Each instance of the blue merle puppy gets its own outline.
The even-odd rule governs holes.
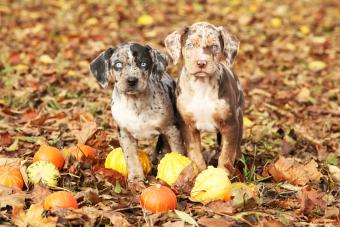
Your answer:
[[[112,98],[111,109],[113,118],[118,126],[119,142],[124,152],[124,156],[128,169],[128,181],[140,181],[144,180],[143,170],[137,154],[137,144],[139,140],[147,140],[157,136],[160,136],[172,151],[183,153],[184,151],[182,139],[177,123],[176,115],[175,86],[174,80],[166,73],[167,59],[165,55],[147,45],[144,46],[137,43],[129,42],[106,50],[90,63],[90,70],[102,87],[107,87],[109,77],[113,77],[114,83]]]

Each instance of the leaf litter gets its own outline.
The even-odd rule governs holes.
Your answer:
[[[203,226],[272,226],[317,224],[335,226],[339,223],[340,196],[339,189],[340,138],[338,72],[340,68],[336,50],[336,24],[337,18],[336,1],[324,1],[314,0],[310,2],[286,0],[282,1],[208,1],[178,2],[110,1],[97,2],[45,1],[39,4],[35,1],[16,2],[6,1],[0,5],[1,22],[0,65],[0,165],[19,166],[23,175],[42,141],[62,149],[81,142],[97,149],[96,160],[68,158],[61,172],[62,178],[57,188],[48,189],[41,185],[31,186],[26,181],[26,188],[22,192],[2,187],[0,191],[0,222],[20,226],[33,225],[88,225],[145,226],[149,223],[167,226],[185,226],[194,221]],[[164,51],[163,41],[166,35],[182,26],[206,19],[217,25],[223,25],[241,40],[241,47],[234,66],[245,92],[245,127],[242,147],[243,161],[236,164],[238,175],[232,182],[245,181],[246,185],[256,184],[256,191],[242,191],[237,203],[216,201],[206,205],[190,202],[187,198],[195,178],[189,166],[180,176],[173,188],[178,194],[178,211],[187,213],[180,218],[173,212],[151,215],[152,222],[148,221],[140,207],[137,191],[128,190],[125,177],[111,170],[105,169],[103,163],[109,151],[118,146],[116,126],[112,119],[110,111],[110,89],[103,90],[89,73],[88,63],[100,52],[106,48],[130,40],[149,44]],[[78,200],[79,209],[46,211],[39,205],[45,196],[55,190],[66,190],[74,192]],[[211,165],[216,165],[218,154],[215,135],[203,137],[204,155]],[[176,78],[181,67],[170,64],[168,72]],[[152,176],[148,176],[149,185],[158,181]],[[145,148],[152,151],[153,144],[145,144]]]

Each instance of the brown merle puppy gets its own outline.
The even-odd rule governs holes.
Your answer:
[[[90,63],[90,70],[103,87],[107,87],[109,76],[113,77],[114,82],[114,87],[112,97],[111,109],[113,118],[118,126],[120,144],[123,150],[129,173],[128,177],[130,181],[144,179],[143,170],[137,155],[137,144],[138,140],[146,140],[154,137],[160,135],[165,139],[171,150],[183,153],[184,149],[177,123],[175,103],[175,82],[165,71],[167,64],[166,56],[147,45],[145,46],[135,43],[127,43],[114,48],[110,48],[103,52],[94,60]]]
[[[184,140],[189,158],[193,160],[201,171],[207,167],[201,152],[201,147],[200,132],[218,132],[222,143],[221,151],[218,162],[218,166],[227,170],[233,170],[233,165],[235,161],[240,153],[240,145],[242,137],[244,99],[242,89],[238,79],[231,69],[233,63],[239,47],[239,43],[237,39],[232,36],[221,27],[215,27],[214,25],[204,22],[199,22],[168,35],[165,40],[165,45],[169,54],[172,58],[175,65],[182,57],[184,61],[184,66],[179,77],[177,88],[177,108],[184,122],[183,131]]]

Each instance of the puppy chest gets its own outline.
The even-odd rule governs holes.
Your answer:
[[[181,100],[184,104],[181,113],[191,119],[189,119],[195,126],[198,130],[206,132],[216,132],[219,127],[221,121],[223,121],[227,118],[229,110],[229,105],[223,100],[216,97],[202,94],[197,94],[190,97],[186,97],[186,100]]]
[[[116,122],[119,127],[128,131],[135,139],[140,140],[144,140],[152,138],[160,134],[160,129],[163,122],[162,115],[155,113],[151,111],[144,111],[140,112],[122,103],[115,103],[112,107],[112,114],[113,118]]]

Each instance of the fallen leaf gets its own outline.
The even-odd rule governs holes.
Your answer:
[[[336,207],[326,207],[325,211],[324,218],[328,218],[339,219],[340,217],[340,213],[339,211],[340,209]]]
[[[85,122],[81,124],[81,130],[76,130],[74,133],[78,141],[78,143],[81,143],[86,144],[86,141],[94,135],[94,133],[98,130],[97,125],[95,121],[88,121],[90,122]]]
[[[276,220],[274,220],[270,218],[265,217],[265,218],[260,219],[260,221],[255,225],[253,226],[256,227],[282,227],[286,226],[282,223]]]
[[[97,172],[99,174],[103,175],[105,179],[111,183],[112,185],[116,185],[117,183],[118,182],[125,187],[126,185],[126,180],[127,180],[125,176],[120,173],[116,171],[111,169],[105,168],[101,167],[103,168],[96,169],[95,172]]]
[[[10,188],[0,185],[0,208],[3,208],[7,206],[10,206],[14,208],[14,207],[21,208],[25,206],[25,200],[27,196],[27,194],[21,191]]]
[[[54,61],[49,55],[45,54],[43,56],[42,54],[39,58],[39,60],[41,63],[48,64],[52,64]]]
[[[223,227],[221,226],[225,227],[234,226],[235,222],[233,221],[229,221],[222,218],[211,218],[203,217],[199,219],[198,223],[201,225],[208,227],[214,227],[218,226]]]
[[[249,119],[248,117],[244,116],[243,118],[243,122],[244,126],[248,128],[252,126],[253,126],[254,122]]]
[[[299,29],[301,33],[305,34],[309,34],[310,32],[310,28],[306,25],[304,25],[299,28]]]
[[[300,91],[296,97],[297,101],[302,103],[307,102],[309,102],[311,97],[311,95],[310,97],[311,93],[309,89],[305,87],[303,87]]]
[[[264,171],[263,175],[266,176],[272,175],[273,179],[278,182],[283,181],[287,181],[292,184],[301,186],[306,185],[310,181],[315,182],[319,182],[320,178],[322,175],[317,169],[318,164],[313,160],[305,165],[299,164],[295,159],[291,158],[285,158],[281,156],[272,162]]]
[[[178,192],[181,194],[190,194],[191,191],[194,185],[196,176],[194,168],[193,163],[192,163],[185,168],[184,168],[178,177],[176,181],[172,187]]]
[[[316,208],[317,206],[325,210],[326,206],[325,202],[321,199],[324,193],[323,193],[316,191],[310,187],[308,186],[306,187],[304,187],[297,193],[297,197],[299,201],[300,205],[300,212],[306,215],[308,214]]]
[[[1,133],[0,136],[0,146],[5,147],[11,144],[12,142],[10,134],[7,132],[5,133]]]
[[[154,20],[152,16],[145,14],[146,15],[142,15],[138,18],[137,23],[139,25],[148,26],[153,24],[154,22]]]
[[[340,168],[336,167],[338,166],[332,165],[328,165],[329,171],[332,178],[335,182],[340,183]]]
[[[313,61],[308,64],[308,68],[312,71],[317,72],[323,70],[327,66],[325,62],[321,61]]]
[[[185,227],[185,223],[186,222],[182,221],[171,222],[170,221],[165,223],[161,226],[166,227]]]
[[[272,27],[277,28],[281,27],[282,25],[282,20],[279,18],[273,18],[272,20],[271,18],[271,23]]]
[[[233,208],[243,208],[250,205],[256,205],[257,199],[258,201],[257,194],[257,189],[255,185],[248,185],[240,182],[236,182],[231,184],[231,201]]]
[[[211,211],[220,214],[225,214],[229,215],[234,213],[235,211],[235,210],[232,205],[231,201],[226,202],[220,201],[214,201],[209,203],[205,206]]]
[[[177,216],[182,220],[188,223],[189,224],[196,226],[198,226],[197,222],[189,215],[186,213],[182,211],[181,211],[174,209],[176,210],[174,210]]]
[[[32,204],[29,209],[25,212],[22,208],[14,208],[13,210],[12,219],[13,223],[19,226],[19,227],[34,226],[48,226],[52,227],[56,226],[56,223],[58,218],[56,217],[43,217],[42,215],[44,211],[42,205],[38,204]]]
[[[42,204],[46,197],[51,194],[51,191],[40,182],[37,184],[35,184],[33,189],[31,193],[31,195],[33,203],[37,204],[40,203]]]
[[[113,211],[109,212],[103,212],[103,216],[109,219],[110,219],[112,225],[116,227],[133,227],[126,219],[123,214],[122,214],[118,212]]]
[[[0,155],[0,166],[5,166],[3,165],[14,167],[19,167],[20,165],[21,159],[19,158],[10,158],[6,156],[2,155]]]

